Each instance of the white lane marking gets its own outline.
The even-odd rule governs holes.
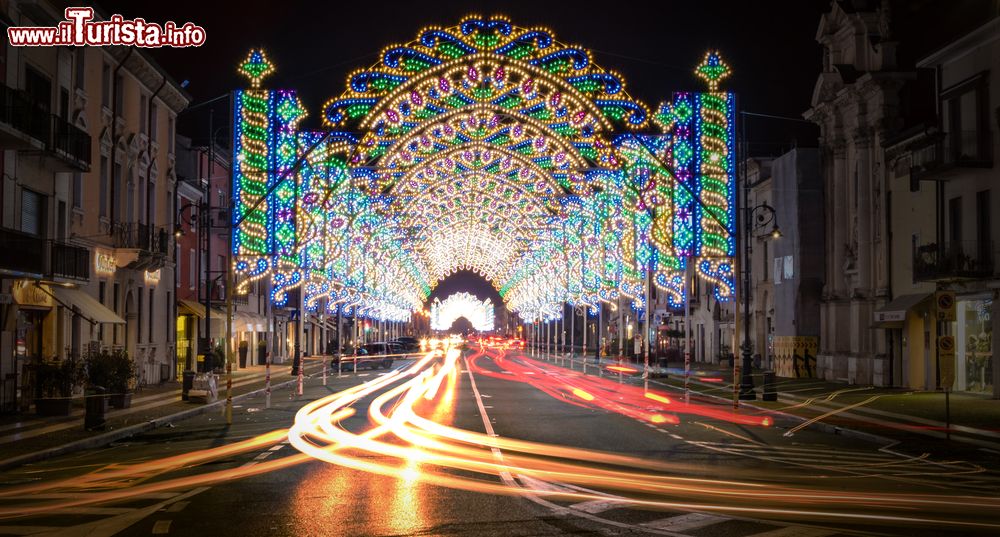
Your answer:
[[[521,474],[520,473],[517,477],[520,482],[524,484],[524,486],[534,490],[554,492],[572,492],[573,490],[565,486],[541,480]]]
[[[682,440],[682,437],[673,433],[667,433],[673,438],[678,440]]]
[[[152,535],[165,535],[169,533],[171,524],[171,520],[159,520],[154,523],[152,530]]]
[[[180,512],[190,504],[190,502],[185,500],[186,501],[179,501],[169,506],[165,511],[166,512],[173,513]]]
[[[182,494],[173,494],[172,498],[149,506],[108,518],[75,526],[59,528],[50,532],[34,534],[43,537],[111,537],[123,531],[127,528],[165,508],[172,504],[206,491],[210,487],[200,487]]]
[[[0,534],[19,535],[30,535],[39,533],[59,531],[60,527],[48,526],[0,526]]]
[[[790,526],[782,528],[751,535],[745,537],[826,537],[837,533],[836,531],[817,528],[798,526]]]
[[[284,446],[281,444],[269,448],[269,451],[276,451],[282,449]]]
[[[255,460],[252,460],[240,466],[241,468],[250,467],[255,465],[259,462]]]
[[[263,460],[270,456],[274,452],[270,451],[266,451],[262,453],[261,453],[255,457],[254,456],[254,460]]]
[[[592,500],[573,504],[569,506],[570,509],[596,514],[626,505],[621,502],[602,500]]]
[[[690,514],[681,515],[657,520],[642,524],[643,527],[681,532],[700,528],[732,519],[715,515],[700,513],[688,513]]]

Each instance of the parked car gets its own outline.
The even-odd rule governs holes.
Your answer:
[[[388,355],[395,354],[389,344],[384,342],[363,344],[362,349],[368,353],[368,359],[359,362],[359,366],[366,365],[374,369],[381,367],[387,369],[391,368],[393,363],[393,357]],[[380,356],[384,358],[379,359]]]
[[[398,343],[402,345],[408,352],[413,352],[418,350],[420,345],[418,340],[414,337],[408,336],[401,336],[392,341]]]

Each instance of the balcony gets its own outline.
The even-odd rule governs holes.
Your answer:
[[[914,281],[939,281],[980,279],[993,277],[994,271],[993,248],[992,241],[981,242],[977,241],[954,241],[944,243],[940,245],[934,243],[918,247],[914,253],[913,268]]]
[[[53,278],[62,278],[86,281],[90,276],[90,249],[54,242],[50,249],[50,273]]]
[[[975,168],[991,168],[993,164],[987,135],[986,139],[980,131],[960,131],[953,133],[940,133],[934,137],[933,143],[913,150],[911,172],[916,180],[948,180],[957,177],[964,169]]]
[[[45,266],[45,239],[32,235],[12,230],[0,228],[0,250],[13,254],[0,256],[0,272],[20,276],[29,275],[40,277],[46,273]]]
[[[25,92],[0,85],[0,149],[12,149],[39,153],[46,160],[45,165],[59,172],[89,171],[91,160],[91,138],[89,134],[55,114],[51,114],[48,107],[36,101]]]
[[[130,223],[117,223],[112,228],[111,233],[119,262],[119,266],[124,266],[128,269],[154,271],[164,266],[170,246],[169,235],[163,228],[156,228],[142,223],[132,222]]]
[[[40,150],[44,148],[49,138],[50,128],[47,117],[49,112],[40,106],[29,96],[24,92],[0,84],[0,149],[33,149]]]
[[[48,150],[58,156],[65,165],[64,171],[89,171],[91,162],[91,138],[89,134],[54,114],[51,116],[52,134]]]

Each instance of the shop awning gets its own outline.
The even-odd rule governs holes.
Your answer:
[[[180,313],[197,316],[200,320],[205,318],[205,308],[203,304],[195,301],[184,299],[178,299],[178,308]],[[211,311],[213,323],[214,321],[225,322],[225,314],[214,308]]]
[[[251,332],[255,331],[262,332],[266,330],[267,323],[264,317],[252,312],[234,312],[233,322],[234,326],[234,331],[244,331]]]
[[[933,293],[924,293],[920,294],[912,294],[902,295],[896,298],[881,308],[875,311],[872,328],[901,328],[905,320],[907,312],[919,306],[923,302],[931,297]]]
[[[125,320],[85,292],[79,289],[57,286],[41,286],[42,290],[50,294],[65,307],[69,309],[76,308],[81,315],[93,323],[125,324]]]

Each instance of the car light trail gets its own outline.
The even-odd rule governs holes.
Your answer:
[[[827,490],[811,479],[806,486],[775,483],[775,475],[759,468],[731,472],[733,479],[704,478],[705,465],[647,458],[526,441],[451,427],[459,376],[460,351],[449,347],[443,353],[431,352],[404,368],[301,406],[289,430],[279,429],[243,442],[154,461],[142,462],[63,481],[1,489],[0,498],[24,503],[0,510],[0,518],[22,517],[62,508],[125,500],[138,495],[240,479],[316,460],[399,479],[406,483],[419,482],[490,494],[517,495],[575,502],[601,500],[647,509],[679,509],[796,520],[907,525],[932,524],[996,530],[1000,525],[987,517],[1000,509],[1000,499],[988,496],[952,496],[941,494],[898,494],[843,490],[834,482]],[[684,415],[708,416],[747,426],[770,426],[771,417],[742,416],[701,405],[683,403],[641,388],[584,375],[521,357],[508,357],[501,353],[491,356],[499,370],[493,370],[482,363],[488,356],[480,352],[465,358],[467,372],[530,385],[572,404],[604,409],[655,424],[678,423]],[[286,438],[302,453],[241,467],[139,484],[130,481],[266,447]],[[31,503],[30,495],[45,490],[89,491],[69,500]],[[349,430],[343,422],[367,401],[368,427],[358,431]],[[808,480],[810,476],[797,474],[785,479]],[[567,485],[563,487],[540,487],[541,482]],[[970,510],[984,519],[969,518]],[[112,490],[88,492],[105,486]]]

